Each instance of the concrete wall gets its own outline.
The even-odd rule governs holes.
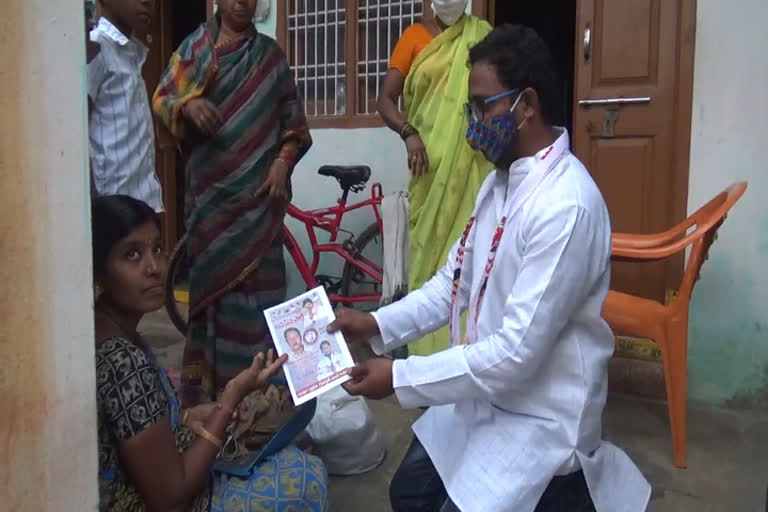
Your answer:
[[[0,509],[7,511],[93,511],[97,509],[97,448],[90,242],[90,223],[86,163],[84,57],[85,38],[82,0],[5,0],[0,21],[0,112],[0,248],[0,412]]]
[[[689,202],[689,210],[693,211],[733,181],[749,180],[749,189],[721,229],[719,239],[713,247],[693,296],[689,356],[690,399],[747,406],[768,406],[768,209],[765,204],[768,191],[768,167],[765,156],[765,125],[768,119],[768,60],[765,55],[768,39],[765,23],[768,18],[768,3],[764,0],[699,0],[698,5]]]

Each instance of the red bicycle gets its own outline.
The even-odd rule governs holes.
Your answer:
[[[364,190],[371,175],[371,169],[367,166],[343,166],[329,165],[319,168],[318,173],[323,176],[335,178],[341,187],[342,193],[335,206],[311,210],[303,210],[291,203],[287,209],[287,215],[304,223],[312,250],[311,263],[304,254],[290,229],[284,225],[284,245],[295,263],[299,273],[309,289],[322,285],[327,291],[331,304],[342,304],[368,310],[377,307],[380,299],[383,270],[380,263],[382,259],[382,222],[380,208],[383,195],[381,183],[374,183],[371,188],[371,197],[361,202],[348,205],[347,200],[350,192],[356,193]],[[172,322],[182,333],[186,332],[187,322],[178,310],[175,294],[176,286],[182,282],[181,276],[186,257],[186,246],[182,243],[176,248],[169,264],[166,292],[167,309]],[[371,206],[376,220],[358,236],[340,227],[345,214]],[[341,277],[317,274],[320,258],[323,253],[335,254],[345,260]],[[316,229],[329,232],[329,243],[318,243]],[[342,241],[338,241],[341,233],[349,235]]]

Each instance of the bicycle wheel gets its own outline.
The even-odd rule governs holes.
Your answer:
[[[377,297],[381,297],[382,287],[380,283],[357,268],[347,261],[343,270],[341,288],[342,295],[347,297],[357,294],[375,295]],[[381,266],[383,255],[382,239],[378,224],[374,222],[365,229],[355,241],[351,251],[356,259],[364,258]],[[378,299],[375,301],[347,304],[363,311],[372,311],[379,307]]]
[[[185,270],[184,265],[187,259],[186,242],[186,236],[179,241],[174,250],[169,261],[166,278],[165,289],[166,310],[172,322],[179,332],[186,336],[187,332],[187,321],[178,308],[175,296],[175,289],[180,280]]]

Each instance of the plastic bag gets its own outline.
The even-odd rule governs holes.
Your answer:
[[[329,474],[342,476],[361,474],[372,470],[379,466],[386,456],[385,442],[363,397],[352,397],[341,387],[337,387],[318,397],[315,415],[307,428],[307,432],[312,439],[317,449],[317,454],[324,462]]]

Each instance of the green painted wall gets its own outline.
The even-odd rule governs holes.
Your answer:
[[[768,46],[768,33],[764,28],[764,20],[768,19],[768,3],[764,0],[698,0],[698,8],[689,201],[689,210],[693,211],[733,181],[749,180],[749,189],[723,226],[703,268],[701,279],[694,290],[690,322],[689,367],[690,399],[735,406],[768,407],[768,209],[765,204],[768,193],[768,169],[766,165],[764,128],[768,114],[768,63],[763,52]],[[740,27],[723,38],[723,27]]]

